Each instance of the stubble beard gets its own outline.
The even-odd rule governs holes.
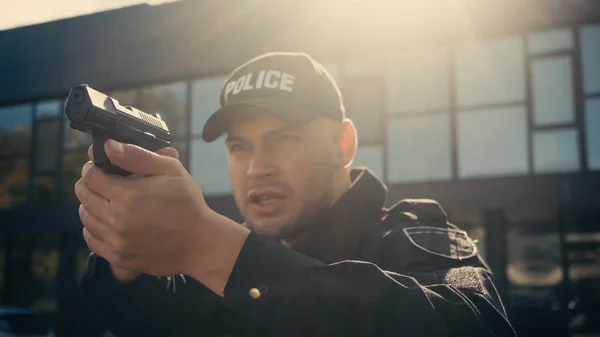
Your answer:
[[[275,227],[281,228],[276,236],[279,240],[294,241],[294,238],[301,236],[304,231],[308,230],[313,226],[317,224],[317,219],[329,210],[334,198],[334,174],[333,170],[322,170],[321,173],[315,175],[313,179],[305,184],[307,188],[302,195],[306,196],[302,203],[301,207],[296,216],[283,220],[286,223],[277,223],[275,219],[273,223],[267,223],[264,228]],[[256,227],[252,221],[246,214],[242,214],[246,225],[250,230],[254,230]]]

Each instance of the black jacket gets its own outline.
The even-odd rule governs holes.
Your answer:
[[[167,291],[164,280],[146,274],[129,284],[118,283],[111,275],[108,262],[92,253],[82,284],[85,297],[103,319],[109,329],[119,337],[148,336],[274,336],[511,336],[515,335],[494,285],[492,274],[477,253],[476,247],[466,233],[447,222],[446,215],[437,202],[430,200],[402,200],[390,209],[383,208],[388,189],[367,170],[352,170],[353,184],[337,203],[312,227],[314,231],[310,241],[290,249],[275,240],[252,232],[243,246],[222,298],[188,276],[185,285],[179,278],[175,292]],[[262,295],[255,299],[248,294],[251,288],[258,288]]]

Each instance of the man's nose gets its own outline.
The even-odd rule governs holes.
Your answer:
[[[277,170],[274,161],[273,154],[268,151],[262,150],[258,150],[253,153],[247,173],[247,176],[251,178],[261,178],[275,175]]]

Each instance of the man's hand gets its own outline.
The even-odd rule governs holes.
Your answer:
[[[142,274],[142,272],[123,269],[118,268],[111,264],[110,266],[114,277],[118,280],[122,282],[129,282],[134,280]],[[177,150],[171,147],[167,147],[158,150],[157,154],[174,158],[179,160],[179,154]],[[88,156],[90,160],[89,164],[93,163],[94,159],[93,154],[93,144],[88,149]],[[88,166],[84,165],[82,172],[82,178],[84,171],[88,170]],[[135,178],[137,175],[131,175],[130,178]]]
[[[205,202],[202,192],[179,161],[171,156],[151,152],[137,146],[119,143],[110,140],[105,143],[105,152],[112,163],[134,174],[128,177],[105,174],[90,162],[86,163],[82,169],[82,178],[75,184],[75,192],[81,203],[79,214],[84,226],[83,235],[90,250],[108,261],[117,277],[124,280],[137,277],[142,272],[158,276],[183,274],[192,276],[217,293],[221,294],[248,232],[245,228],[211,210]],[[164,154],[175,150],[162,150]]]

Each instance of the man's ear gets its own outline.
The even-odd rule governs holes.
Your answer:
[[[352,163],[354,159],[357,150],[358,142],[357,131],[353,123],[350,119],[346,118],[342,121],[341,128],[340,137],[338,141],[339,159],[338,165],[345,168],[349,167]]]

